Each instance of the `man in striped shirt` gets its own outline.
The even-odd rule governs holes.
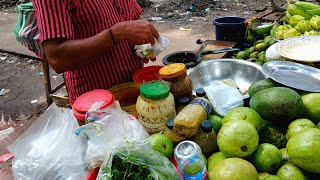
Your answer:
[[[134,45],[139,45],[147,43],[154,44],[157,39],[159,39],[159,34],[152,24],[143,20],[137,20],[141,14],[142,10],[136,0],[33,0],[34,7],[37,17],[37,21],[40,32],[40,38],[46,55],[46,59],[52,67],[58,73],[63,73],[65,79],[71,106],[77,97],[86,92],[96,89],[108,89],[114,85],[132,81],[132,77],[135,71],[143,67],[143,61],[135,55]]]

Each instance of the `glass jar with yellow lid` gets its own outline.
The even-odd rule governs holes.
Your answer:
[[[159,74],[162,80],[170,84],[170,90],[173,95],[174,95],[176,102],[181,98],[186,97],[192,99],[192,82],[191,78],[187,75],[186,68],[185,64],[181,63],[172,63],[174,64],[170,64],[163,67],[159,70]]]
[[[167,121],[172,118],[176,116],[174,98],[171,92],[170,94],[170,89],[169,85],[165,84],[166,83],[159,81],[154,82],[143,83],[140,87],[140,95],[137,100],[136,107],[138,114],[138,119],[145,128],[149,133],[157,133],[164,130],[166,126]]]

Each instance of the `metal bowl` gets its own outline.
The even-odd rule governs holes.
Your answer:
[[[198,88],[210,85],[214,81],[222,81],[227,79],[231,79],[235,81],[240,89],[248,90],[251,84],[257,81],[267,78],[269,76],[265,73],[264,73],[260,65],[247,61],[243,60],[225,59],[219,59],[215,60],[212,60],[201,63],[197,66],[188,70],[188,74],[192,80],[193,84],[193,92]],[[247,98],[249,97],[248,93],[243,94],[243,98]]]

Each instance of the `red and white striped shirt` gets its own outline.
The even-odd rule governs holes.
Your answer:
[[[87,38],[95,35],[119,22],[138,19],[142,12],[141,8],[138,4],[136,0],[33,0],[34,7],[37,17],[37,25],[40,31],[40,38],[41,42],[54,38],[65,38],[70,40]],[[135,55],[134,46],[126,42],[120,42],[112,48],[106,50],[105,54],[95,60],[91,63],[76,70],[65,72],[64,75],[71,105],[72,105],[77,97],[86,92],[96,89],[107,89],[115,85],[126,82],[131,82],[134,72],[143,67],[143,62]]]

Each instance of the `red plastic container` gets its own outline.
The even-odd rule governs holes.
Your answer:
[[[136,83],[144,83],[146,82],[160,80],[159,71],[163,66],[147,66],[149,67],[145,67],[135,72],[134,76],[133,77],[133,81]]]
[[[99,172],[99,168],[95,168],[97,169],[92,170],[88,175],[86,179],[87,180],[96,180],[97,177]]]
[[[115,99],[113,95],[109,91],[100,89],[98,89],[86,93],[78,97],[74,103],[72,107],[73,113],[80,125],[84,124],[85,122],[85,115],[86,113],[91,107],[95,102],[104,102],[101,107],[102,108],[104,108],[114,104]]]

